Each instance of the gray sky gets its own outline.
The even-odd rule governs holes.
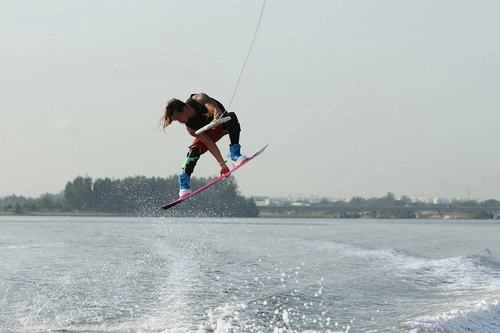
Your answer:
[[[242,153],[249,155],[269,143],[266,153],[235,174],[242,195],[316,195],[337,198],[384,196],[387,192],[414,197],[467,197],[468,189],[474,199],[500,199],[500,82],[500,1],[355,1],[267,0],[259,32],[230,110],[236,112],[242,125]],[[205,92],[228,106],[254,35],[263,1],[236,0],[232,1],[0,1],[0,196],[15,195],[38,196],[46,192],[56,193],[77,176],[121,178],[138,175],[164,177],[179,173],[191,138],[182,125],[174,123],[165,134],[156,127],[166,101],[173,96],[185,100],[192,92]],[[194,176],[217,175],[219,167],[211,155],[202,156]],[[219,146],[226,155],[229,139],[223,137]]]

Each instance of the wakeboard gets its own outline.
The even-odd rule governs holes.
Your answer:
[[[166,210],[173,207],[197,194],[210,187],[227,177],[240,168],[262,153],[266,149],[268,144],[261,149],[238,165],[233,168],[227,173],[221,175],[203,186],[183,197],[175,200],[167,204],[160,207],[160,210]]]

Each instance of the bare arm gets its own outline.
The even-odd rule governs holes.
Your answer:
[[[206,107],[209,113],[210,113],[214,115],[214,119],[218,119],[222,114],[222,112],[219,107],[217,103],[205,93],[199,93],[191,97],[195,100]]]

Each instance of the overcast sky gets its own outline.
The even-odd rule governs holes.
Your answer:
[[[468,197],[500,200],[500,19],[500,1],[355,1],[267,0],[260,28],[230,110],[237,113],[242,127],[241,142],[243,153],[249,155],[269,143],[263,155],[234,174],[243,196],[320,196],[339,198],[384,196],[387,192],[414,197]],[[167,99],[175,97],[185,100],[192,92],[205,92],[228,106],[257,26],[263,2],[255,0],[213,1],[204,0],[180,1],[0,1],[0,197],[14,194],[36,197],[44,193],[58,193],[77,176],[120,178],[130,176],[165,177],[179,173],[191,139],[182,124],[174,123],[165,134],[156,127]],[[194,176],[216,176],[220,167],[209,153],[199,161]],[[218,144],[224,155],[228,152],[229,139],[225,137]]]

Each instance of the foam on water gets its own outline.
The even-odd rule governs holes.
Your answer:
[[[10,243],[2,250],[9,251],[10,268],[0,275],[0,320],[0,331],[26,333],[36,332],[169,333],[253,333],[428,332],[500,332],[500,266],[487,249],[477,254],[437,259],[429,259],[406,250],[322,239],[327,228],[311,234],[309,239],[302,238],[300,233],[311,229],[307,224],[291,233],[288,225],[274,226],[216,222],[211,223],[183,223],[158,225],[156,230],[148,230],[149,225],[113,225],[108,228],[98,223],[81,225],[81,230],[87,232],[79,238],[74,236],[73,225],[60,237],[49,230],[46,243],[34,249],[22,244]],[[287,237],[277,235],[285,230]],[[363,234],[371,240],[371,234]]]
[[[496,300],[492,302],[482,301],[478,304],[472,306],[467,310],[453,310],[433,316],[427,316],[418,318],[408,325],[412,327],[412,332],[416,333],[437,332],[445,332],[466,333],[471,332],[494,333],[500,332],[500,301]]]
[[[394,287],[393,291],[398,293],[398,288],[404,287],[407,296],[419,299],[419,293],[432,293],[430,297],[421,300],[421,304],[413,304],[414,307],[424,309],[420,312],[431,313],[441,311],[444,315],[430,316],[423,316],[418,325],[412,325],[417,332],[468,332],[472,331],[491,332],[500,332],[498,299],[500,298],[500,265],[487,249],[477,255],[440,259],[426,259],[413,256],[405,251],[389,250],[368,250],[354,246],[334,242],[312,241],[307,245],[312,249],[328,253],[333,253],[344,260],[350,261],[354,258],[367,262],[366,270],[376,273],[380,276],[385,273],[397,279],[396,283],[403,284]],[[349,266],[339,260],[336,265],[340,269],[344,269]],[[399,332],[402,328],[390,325],[388,329]],[[471,304],[477,304],[478,301],[482,303],[471,311]],[[390,302],[397,305],[400,301],[394,298]],[[384,284],[391,286],[392,282],[385,279]],[[485,297],[481,302],[477,297]],[[421,323],[430,320],[426,325]],[[454,310],[448,310],[451,305]]]

